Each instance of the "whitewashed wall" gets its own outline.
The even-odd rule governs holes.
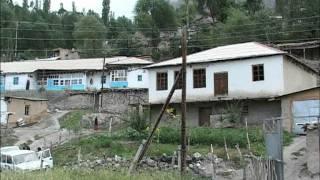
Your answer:
[[[131,88],[148,88],[149,82],[148,83],[149,78],[148,75],[148,71],[144,69],[135,69],[131,71],[128,71],[128,78],[127,76],[128,83],[128,87]],[[142,81],[138,81],[138,76],[141,75],[142,77]]]
[[[214,73],[223,72],[228,72],[228,98],[254,98],[281,95],[284,89],[283,60],[283,55],[278,56],[265,57],[243,60],[238,60],[225,62],[202,64],[192,65],[188,65],[187,70],[187,101],[191,102],[194,101],[209,101],[215,99],[214,92]],[[164,102],[174,82],[174,71],[179,69],[179,67],[162,67],[164,68],[149,69],[149,102],[155,104]],[[193,88],[193,69],[197,69],[199,68],[206,68],[206,88]],[[168,90],[162,91],[156,91],[156,72],[164,72],[168,72]],[[252,64],[264,64],[264,81],[252,81]],[[176,91],[171,102],[179,102],[181,99],[181,90],[176,90]]]
[[[4,102],[4,98],[1,98],[0,101],[0,116],[1,116],[0,120],[0,124],[6,124],[7,120],[6,122],[7,116],[6,118],[7,110],[7,105],[5,101]]]
[[[6,74],[5,77],[5,90],[8,91],[26,90],[27,79],[28,80],[30,80],[30,85],[29,90],[35,90],[37,88],[37,84],[35,79],[35,75],[34,74],[30,74],[30,77],[29,74]],[[13,80],[15,77],[19,77],[19,83],[16,85],[13,84]]]

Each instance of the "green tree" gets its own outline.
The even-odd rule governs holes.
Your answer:
[[[43,9],[44,13],[48,14],[50,10],[50,6],[51,2],[50,0],[44,0],[43,5]]]
[[[25,9],[27,9],[29,7],[28,0],[23,0],[22,8],[23,7]]]
[[[247,10],[248,10],[250,14],[255,14],[255,13],[263,8],[262,0],[247,0],[245,4]]]
[[[103,53],[102,52],[103,44],[104,43],[106,29],[104,25],[95,16],[84,16],[86,17],[81,17],[81,18],[75,25],[75,30],[73,34],[74,38],[77,39],[76,42],[76,47],[81,50],[80,51],[82,57],[101,57]]]
[[[103,0],[102,7],[103,5],[102,14],[102,19],[105,26],[108,27],[109,23],[109,19],[110,7],[110,0]]]

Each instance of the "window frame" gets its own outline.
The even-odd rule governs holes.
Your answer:
[[[265,76],[264,73],[265,75],[264,71],[265,73],[264,68],[264,64],[253,64],[252,67],[252,81],[255,82],[259,81],[263,81],[265,80]],[[262,70],[261,68],[262,66]]]
[[[195,89],[202,88],[206,88],[206,68],[199,68],[197,69],[193,69],[193,88]],[[198,72],[196,71],[202,72],[200,71],[204,71],[204,73],[197,74],[194,72]]]
[[[111,82],[126,82],[127,80],[127,70],[123,69],[121,70],[112,70],[110,74],[110,78]]]
[[[142,81],[142,75],[138,75],[137,77],[137,81],[140,82]]]
[[[156,89],[157,91],[161,91],[168,90],[168,72],[157,72],[156,75]],[[162,75],[164,76],[161,76]]]
[[[13,76],[13,85],[19,85],[19,77],[15,76],[14,78]]]
[[[30,114],[30,105],[25,105],[25,110],[24,114],[25,116],[29,116]]]

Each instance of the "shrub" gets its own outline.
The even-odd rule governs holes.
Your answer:
[[[193,145],[201,144],[204,145],[209,145],[211,144],[219,146],[224,146],[224,136],[226,139],[227,145],[234,147],[237,143],[241,147],[246,147],[247,145],[246,131],[242,128],[232,128],[218,129],[198,127],[199,128],[193,128],[189,129],[190,133],[190,144]],[[161,127],[160,130],[160,135],[159,139],[160,143],[180,143],[180,133],[179,129],[175,129],[167,127]],[[249,129],[249,137],[251,143],[263,143],[263,135],[262,130],[257,128]]]
[[[140,132],[130,127],[129,127],[123,132],[122,132],[121,136],[125,137],[126,139],[133,140],[139,140],[146,139],[148,135],[148,132],[145,128],[145,130]]]
[[[139,110],[135,109],[132,110],[126,113],[124,117],[125,121],[129,122],[129,126],[136,131],[140,133],[142,133],[146,130],[148,126],[147,117],[147,112],[139,112]]]

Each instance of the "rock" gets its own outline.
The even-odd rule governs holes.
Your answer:
[[[192,169],[193,169],[194,165],[193,164],[189,164],[189,168]]]
[[[149,158],[146,159],[146,164],[151,167],[155,167],[156,165],[156,161],[153,160]]]
[[[199,153],[197,152],[193,154],[193,158],[198,159],[199,159],[203,156]]]
[[[116,155],[115,155],[114,159],[116,162],[120,162],[121,161],[121,157]]]
[[[114,165],[115,168],[119,168],[121,165],[117,163],[117,164]]]

